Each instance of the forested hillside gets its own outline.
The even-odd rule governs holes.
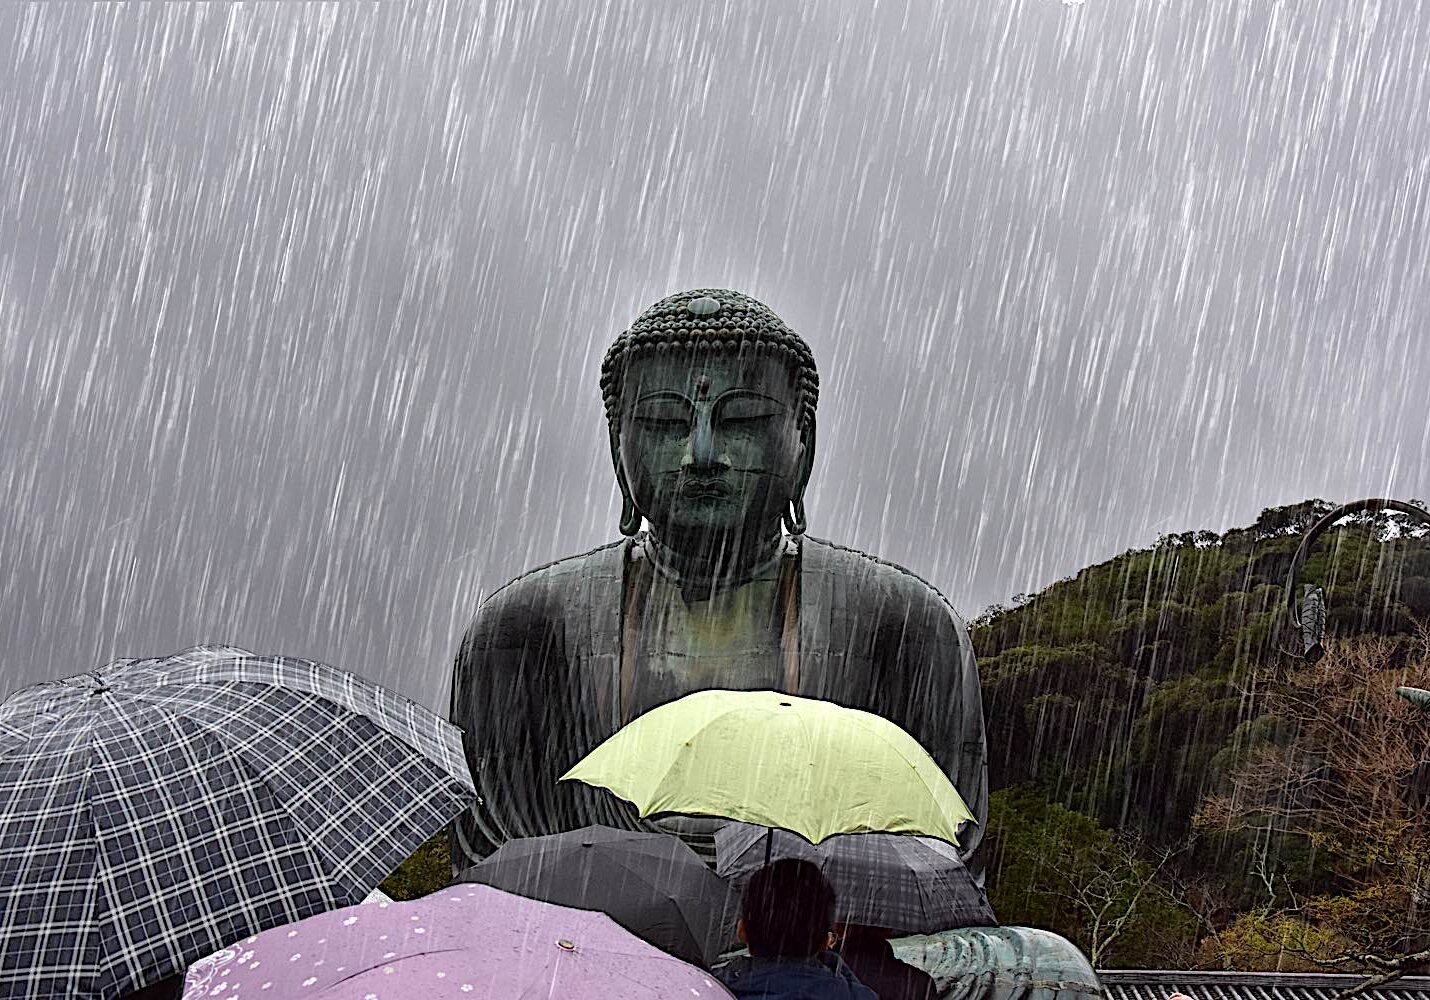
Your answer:
[[[1053,927],[1077,939],[1103,965],[1187,965],[1313,968],[1355,946],[1402,954],[1416,944],[1415,932],[1356,938],[1354,923],[1371,893],[1395,911],[1394,922],[1426,920],[1424,847],[1426,782],[1430,777],[1430,715],[1394,697],[1395,685],[1430,678],[1421,623],[1430,621],[1430,540],[1413,520],[1395,512],[1353,517],[1321,537],[1300,578],[1326,589],[1330,653],[1318,669],[1281,653],[1283,583],[1301,534],[1333,504],[1315,500],[1264,511],[1253,525],[1219,534],[1205,531],[1168,535],[977,618],[973,631],[984,686],[994,800],[987,857],[994,904],[1002,920]],[[1329,843],[1322,825],[1365,804],[1364,824]],[[1375,775],[1347,775],[1346,760],[1382,760]],[[1361,787],[1360,799],[1336,801],[1350,787]]]

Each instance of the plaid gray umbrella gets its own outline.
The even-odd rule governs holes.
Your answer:
[[[345,671],[303,659],[255,655],[234,647],[203,646],[166,658],[118,660],[90,673],[21,690],[0,706],[0,997],[112,998],[184,970],[187,964],[245,935],[359,901],[423,842],[476,799],[457,730],[428,710]]]
[[[839,922],[886,928],[898,934],[926,934],[957,927],[998,925],[983,889],[969,873],[956,847],[933,838],[881,833],[836,835],[816,845],[786,830],[774,830],[772,843],[768,827],[731,822],[716,833],[717,873],[742,888],[765,863],[767,844],[772,858],[792,857],[807,860],[819,866],[837,893],[836,918]]]

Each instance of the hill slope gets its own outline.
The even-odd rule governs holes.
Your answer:
[[[1272,738],[1276,723],[1266,712],[1268,685],[1297,662],[1280,654],[1283,583],[1303,531],[1334,505],[1313,500],[1264,511],[1253,525],[1219,534],[1203,531],[1164,536],[1148,549],[1132,550],[982,616],[973,623],[988,721],[991,782],[995,795],[988,856],[992,895],[1001,919],[1048,925],[1104,952],[1105,963],[1139,965],[1192,961],[1197,940],[1231,924],[1254,908],[1261,885],[1249,852],[1264,851],[1245,836],[1198,837],[1192,819],[1209,796],[1232,789],[1248,749]],[[1430,620],[1430,548],[1422,528],[1400,514],[1380,514],[1352,518],[1321,537],[1300,578],[1325,587],[1330,635],[1413,637],[1418,621]],[[1091,939],[1094,905],[1074,899],[1117,863],[1090,857],[1076,890],[1060,883],[1072,861],[1038,874],[1038,856],[1072,852],[1073,842],[1114,835],[1125,862],[1123,896],[1104,904],[1108,914],[1126,905],[1138,879],[1150,886],[1135,904],[1143,909],[1106,949]],[[1283,877],[1294,891],[1335,891],[1334,875],[1307,859],[1312,848],[1292,837],[1277,842]],[[1071,831],[1077,815],[1093,822],[1093,828],[1049,840],[1050,824]],[[1189,921],[1168,916],[1179,907]]]

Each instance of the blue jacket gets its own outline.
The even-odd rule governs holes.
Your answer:
[[[838,955],[832,952],[824,952],[817,956],[805,959],[759,958],[743,957],[733,960],[718,976],[738,1000],[879,1000],[876,994],[858,980]]]

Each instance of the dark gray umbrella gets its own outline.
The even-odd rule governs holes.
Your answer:
[[[602,911],[626,929],[654,945],[686,961],[708,967],[720,953],[733,923],[736,904],[724,881],[714,873],[679,839],[664,834],[624,831],[602,826],[589,826],[578,830],[547,836],[509,841],[484,861],[466,870],[459,880],[480,883],[539,900],[577,908]]]
[[[309,660],[257,656],[232,647],[200,647],[166,658],[117,661],[90,673],[21,690],[0,705],[0,996],[115,998],[185,971],[187,964],[249,934],[359,901],[419,845],[475,799],[458,731],[426,709],[345,672]]]
[[[966,926],[994,926],[998,925],[984,892],[968,872],[956,848],[935,838],[879,833],[836,835],[816,845],[786,830],[771,831],[765,827],[732,822],[715,834],[718,873],[740,887],[766,863],[766,858],[798,858],[817,863],[837,892],[836,918],[839,922],[886,928],[898,934],[919,934]]]

